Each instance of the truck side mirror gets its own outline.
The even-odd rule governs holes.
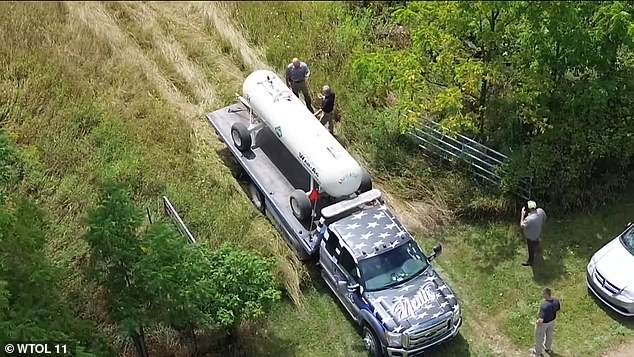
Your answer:
[[[442,250],[442,245],[440,244],[436,244],[432,249],[433,253],[432,254],[429,258],[431,260],[437,257],[441,254]]]

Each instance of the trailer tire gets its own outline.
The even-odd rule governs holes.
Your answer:
[[[306,219],[310,217],[312,209],[310,201],[307,195],[304,191],[297,189],[291,193],[289,202],[293,215],[301,222],[305,221]]]
[[[259,211],[263,213],[265,209],[264,196],[263,194],[257,186],[253,182],[249,182],[249,191],[250,199],[253,204],[257,209]]]
[[[231,127],[231,135],[234,145],[242,152],[246,151],[246,150],[250,149],[252,143],[252,139],[248,129],[245,124],[240,122],[235,122]]]
[[[362,178],[358,191],[359,194],[369,191],[373,188],[372,183],[372,181],[369,172],[364,168],[362,168]]]

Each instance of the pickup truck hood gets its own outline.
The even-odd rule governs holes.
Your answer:
[[[413,326],[423,326],[429,324],[446,313],[457,309],[457,300],[450,288],[440,278],[434,270],[430,267],[427,272],[412,280],[392,288],[375,292],[367,292],[366,297],[385,326],[389,331],[400,332],[406,330]]]
[[[595,263],[596,270],[608,281],[617,288],[622,289],[629,286],[634,286],[634,275],[631,273],[634,272],[634,255],[627,251],[618,237],[617,237],[596,252],[592,259]]]

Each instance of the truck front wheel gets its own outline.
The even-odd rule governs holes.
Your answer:
[[[380,341],[376,335],[376,333],[367,325],[363,327],[363,338],[364,344],[367,350],[370,357],[382,357],[384,356],[383,352],[383,348]]]
[[[301,222],[305,221],[311,214],[311,204],[309,199],[307,195],[304,191],[297,189],[292,192],[290,198],[290,206],[294,216]]]
[[[231,135],[234,145],[242,152],[246,151],[246,150],[250,149],[252,142],[251,136],[247,127],[244,123],[236,122],[231,127]]]

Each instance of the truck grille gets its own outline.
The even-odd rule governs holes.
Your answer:
[[[447,333],[451,328],[451,317],[431,326],[424,330],[418,332],[408,333],[410,343],[410,347],[415,347],[430,342],[443,335]]]
[[[597,271],[595,271],[595,277],[601,286],[602,286],[608,291],[614,294],[618,293],[622,290],[620,289],[609,282]]]

